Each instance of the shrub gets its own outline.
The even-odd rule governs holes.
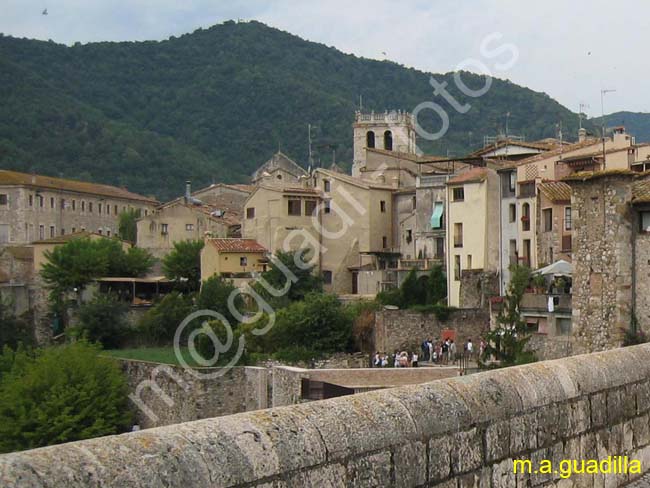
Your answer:
[[[228,304],[228,299],[231,294],[236,288],[231,281],[226,280],[219,276],[215,275],[205,281],[202,286],[200,293],[197,299],[197,309],[207,309],[215,311],[223,315],[230,323],[234,327],[237,321],[230,312]],[[240,294],[235,299],[234,303],[236,308],[241,311],[243,301]]]
[[[401,308],[403,304],[402,301],[402,291],[398,288],[394,288],[385,291],[379,292],[376,297],[376,299],[380,304],[385,305],[389,305],[399,307]]]
[[[11,303],[0,296],[0,351],[5,345],[15,349],[19,344],[23,344],[29,346],[35,343],[34,333],[28,322],[13,316]]]
[[[191,313],[193,309],[191,297],[177,292],[172,292],[164,297],[149,310],[147,311],[138,324],[138,328],[141,335],[153,344],[157,344],[170,343],[173,339],[177,328],[186,317]]]
[[[246,364],[247,360],[247,355],[245,347],[240,346],[240,341],[243,333],[235,327],[231,327],[229,332],[225,325],[219,321],[215,320],[204,324],[201,329],[203,332],[198,334],[195,344],[197,351],[207,363],[202,366],[210,366],[225,365],[236,359],[236,364]]]
[[[174,243],[174,248],[168,255],[163,258],[162,265],[165,276],[169,279],[175,282],[176,288],[182,291],[195,291],[199,289],[201,276],[200,273],[201,264],[200,257],[204,242],[199,240],[188,240]]]
[[[118,301],[110,295],[98,294],[93,300],[80,306],[77,312],[78,320],[77,326],[67,332],[70,335],[74,335],[88,340],[92,342],[99,342],[107,349],[119,347],[128,332],[128,325],[126,319],[126,315],[128,311],[128,305]]]
[[[0,383],[0,452],[6,452],[27,449],[123,432],[131,426],[131,413],[128,407],[128,390],[126,382],[117,365],[110,359],[98,357],[99,348],[82,341],[71,345],[52,347],[32,355],[24,352],[13,354],[11,370],[2,376]]]

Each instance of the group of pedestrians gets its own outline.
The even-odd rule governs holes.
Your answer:
[[[462,358],[469,360],[477,359],[477,352],[480,358],[486,346],[485,340],[481,340],[477,351],[471,338],[468,338],[460,350],[454,340],[449,338],[434,341],[430,338],[426,338],[421,345],[421,353],[405,351],[400,352],[396,351],[391,355],[384,353],[376,352],[373,358],[373,367],[377,368],[384,367],[418,367],[420,361],[429,362],[439,364],[456,364]]]
[[[415,352],[411,353],[407,351],[395,351],[393,355],[390,357],[385,353],[376,353],[373,359],[373,367],[393,367],[397,368],[402,367],[418,367],[419,361],[419,355]]]

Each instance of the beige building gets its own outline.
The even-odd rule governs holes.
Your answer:
[[[251,178],[251,183],[254,185],[279,186],[290,186],[294,185],[301,186],[308,177],[307,171],[283,153],[279,151],[270,159],[254,172]]]
[[[255,273],[265,272],[268,261],[266,249],[254,240],[238,238],[207,238],[201,253],[201,278],[203,282],[215,274],[233,280],[236,285],[250,281]]]
[[[450,179],[447,184],[447,236],[449,236],[447,250],[447,272],[449,305],[464,308],[475,308],[485,305],[484,300],[491,294],[498,294],[499,246],[499,227],[498,223],[500,202],[499,187],[499,178],[495,170],[487,167],[477,167],[466,171]]]
[[[152,211],[158,203],[155,199],[132,193],[124,189],[111,186],[45,176],[28,174],[5,170],[0,170],[0,245],[19,245],[76,232],[86,231],[108,236],[117,235],[119,216],[122,212],[135,209],[146,215]]]
[[[241,219],[244,203],[250,194],[251,187],[244,185],[232,185],[216,184],[192,193],[188,181],[185,195],[160,206],[150,213],[137,221],[137,246],[146,249],[158,258],[165,256],[173,247],[175,242],[190,240],[203,240],[206,236],[227,238],[228,237],[241,237]]]

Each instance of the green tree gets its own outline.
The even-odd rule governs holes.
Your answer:
[[[137,241],[137,221],[140,217],[140,209],[129,209],[119,214],[118,225],[118,234],[121,239],[135,244]]]
[[[511,276],[501,309],[497,317],[497,327],[489,332],[486,336],[487,347],[481,360],[484,367],[487,359],[494,357],[499,361],[498,366],[502,367],[528,363],[536,361],[536,355],[531,351],[527,350],[527,344],[530,339],[530,334],[527,329],[526,322],[521,318],[520,306],[523,296],[531,278],[531,270],[526,266],[514,265],[510,267]]]
[[[178,292],[172,292],[164,297],[150,309],[148,310],[138,323],[138,327],[139,331],[147,341],[159,344],[170,343],[173,339],[177,328],[181,323],[194,309],[192,303],[192,297]]]
[[[35,341],[34,332],[27,321],[16,317],[13,313],[12,306],[9,300],[5,299],[0,294],[0,352],[6,346],[16,348],[19,344],[23,344],[27,346],[33,345]]]
[[[321,277],[315,275],[315,264],[309,264],[310,250],[304,249],[299,251],[289,252],[279,251],[271,262],[269,269],[262,274],[262,279],[274,290],[283,290],[289,284],[288,291],[280,297],[272,296],[261,283],[256,283],[255,288],[273,307],[280,308],[292,302],[302,300],[311,292],[322,292],[323,283]],[[290,274],[285,270],[289,270]]]
[[[128,403],[128,390],[126,381],[115,362],[107,358],[98,357],[99,348],[82,341],[73,344],[48,348],[32,357],[26,353],[13,354],[9,361],[13,363],[11,369],[0,379],[0,452],[7,452],[33,448],[123,432],[129,428],[132,418]]]
[[[217,312],[223,315],[233,327],[238,323],[231,313],[228,304],[228,298],[236,289],[232,282],[219,276],[215,275],[206,280],[202,285],[201,289],[196,302],[197,309],[209,309]],[[233,303],[237,310],[242,311],[243,301],[239,293],[234,298]]]
[[[195,291],[199,289],[201,276],[200,274],[201,262],[200,257],[204,242],[197,240],[187,240],[174,243],[174,248],[168,255],[163,258],[163,270],[167,278],[175,282],[178,289],[188,291]]]
[[[318,353],[328,353],[350,351],[352,344],[352,314],[346,310],[335,295],[318,293],[309,293],[303,301],[297,301],[282,309],[277,312],[275,325],[271,328],[265,339],[269,353],[291,349],[299,346]]]
[[[115,299],[111,295],[98,294],[92,301],[82,304],[77,311],[78,319],[78,323],[73,333],[80,337],[94,342],[98,342],[108,349],[119,347],[128,332],[128,324],[126,320],[126,315],[128,311],[128,305]]]
[[[432,304],[436,304],[440,303],[447,298],[447,285],[446,276],[441,265],[436,265],[431,270],[428,280],[428,303]]]

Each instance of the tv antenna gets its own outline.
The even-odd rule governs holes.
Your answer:
[[[579,105],[579,129],[582,129],[582,122],[585,117],[585,110],[589,108],[590,108],[590,106],[584,102],[580,102]]]

